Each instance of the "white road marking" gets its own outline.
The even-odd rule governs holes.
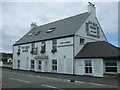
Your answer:
[[[28,83],[32,83],[31,82],[24,80],[12,78],[10,78],[10,79],[19,81]]]
[[[20,73],[12,72],[8,73],[10,74],[12,73],[13,74],[24,75],[32,77],[42,78],[55,80],[60,81],[66,82],[70,82],[70,80],[66,79],[61,79],[55,78],[44,76],[33,75]],[[118,88],[118,86],[112,85],[102,84],[89,82],[79,81],[75,81],[75,83],[85,84],[89,84],[97,86],[109,87],[114,88]],[[7,73],[9,72],[5,72]],[[28,82],[29,82],[29,81],[28,80]]]
[[[56,87],[44,84],[40,84],[43,86],[51,88],[58,88]]]

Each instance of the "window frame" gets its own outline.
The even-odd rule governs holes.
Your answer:
[[[84,45],[85,43],[85,39],[84,38],[80,38],[79,40],[80,44]]]
[[[52,70],[53,72],[57,72],[58,69],[57,64],[57,59],[52,59]]]
[[[116,73],[118,72],[118,62],[116,61],[108,61],[110,62],[106,61],[105,64],[105,73]],[[113,71],[109,71],[111,72],[107,71],[106,72],[107,68],[116,68],[116,71],[115,72]],[[112,64],[110,63],[115,63],[117,65],[106,65],[106,63]]]

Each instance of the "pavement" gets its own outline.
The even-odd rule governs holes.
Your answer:
[[[14,73],[25,75],[28,75],[29,73],[29,76],[33,76],[34,78],[34,76],[38,77],[47,78],[52,80],[63,81],[71,82],[76,83],[83,84],[87,85],[85,84],[99,86],[110,88],[118,88],[119,84],[120,84],[119,80],[120,80],[118,77],[106,76],[101,78],[99,77],[84,76],[76,75],[71,75],[63,74],[49,73],[44,73],[38,72],[40,73],[31,71],[16,70],[11,69],[11,67],[9,65],[7,66],[8,65],[4,66],[2,70],[4,71],[8,70],[9,72]]]

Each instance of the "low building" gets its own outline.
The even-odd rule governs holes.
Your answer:
[[[83,64],[84,66],[84,62],[81,63],[81,60],[76,60],[75,57],[77,58],[77,56],[81,49],[89,42],[106,41],[107,43],[107,40],[102,29],[98,20],[96,16],[96,9],[94,5],[90,3],[89,2],[88,8],[88,12],[87,12],[73,16],[60,20],[43,25],[39,26],[36,25],[36,23],[32,23],[31,26],[31,30],[13,45],[13,63],[12,68],[14,69],[27,70],[31,70],[37,72],[48,72],[52,73],[71,74],[77,74],[81,75],[82,72],[83,74],[84,67],[80,68],[79,67]],[[101,71],[96,71],[95,70],[96,73],[92,73],[93,76],[103,77],[103,72],[102,74]],[[100,62],[98,59],[101,68],[100,70],[103,68],[103,61],[101,58]],[[96,66],[98,65],[97,61],[95,64],[94,62],[94,66]],[[88,71],[91,72],[91,71],[92,70]],[[97,72],[101,72],[100,73],[98,73]]]
[[[104,41],[100,41],[96,42],[91,42],[86,44],[75,57],[75,70],[76,74],[80,75],[84,75],[99,76],[103,77],[104,74],[120,74],[120,48],[116,47],[109,43]]]

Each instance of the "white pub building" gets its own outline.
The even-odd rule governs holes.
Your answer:
[[[88,12],[82,13],[81,14],[70,17],[64,19],[49,23],[44,25],[38,26],[34,23],[31,24],[31,30],[13,45],[13,62],[12,69],[27,70],[31,70],[37,72],[43,72],[58,73],[65,74],[84,75],[88,75],[100,77],[103,77],[105,73],[109,73],[113,74],[120,73],[120,60],[117,55],[118,48],[108,43],[103,31],[96,16],[96,9],[94,5],[90,3],[89,2],[88,8]],[[104,47],[108,47],[108,51],[104,49],[107,49]],[[115,50],[115,51],[111,50],[111,48]]]

